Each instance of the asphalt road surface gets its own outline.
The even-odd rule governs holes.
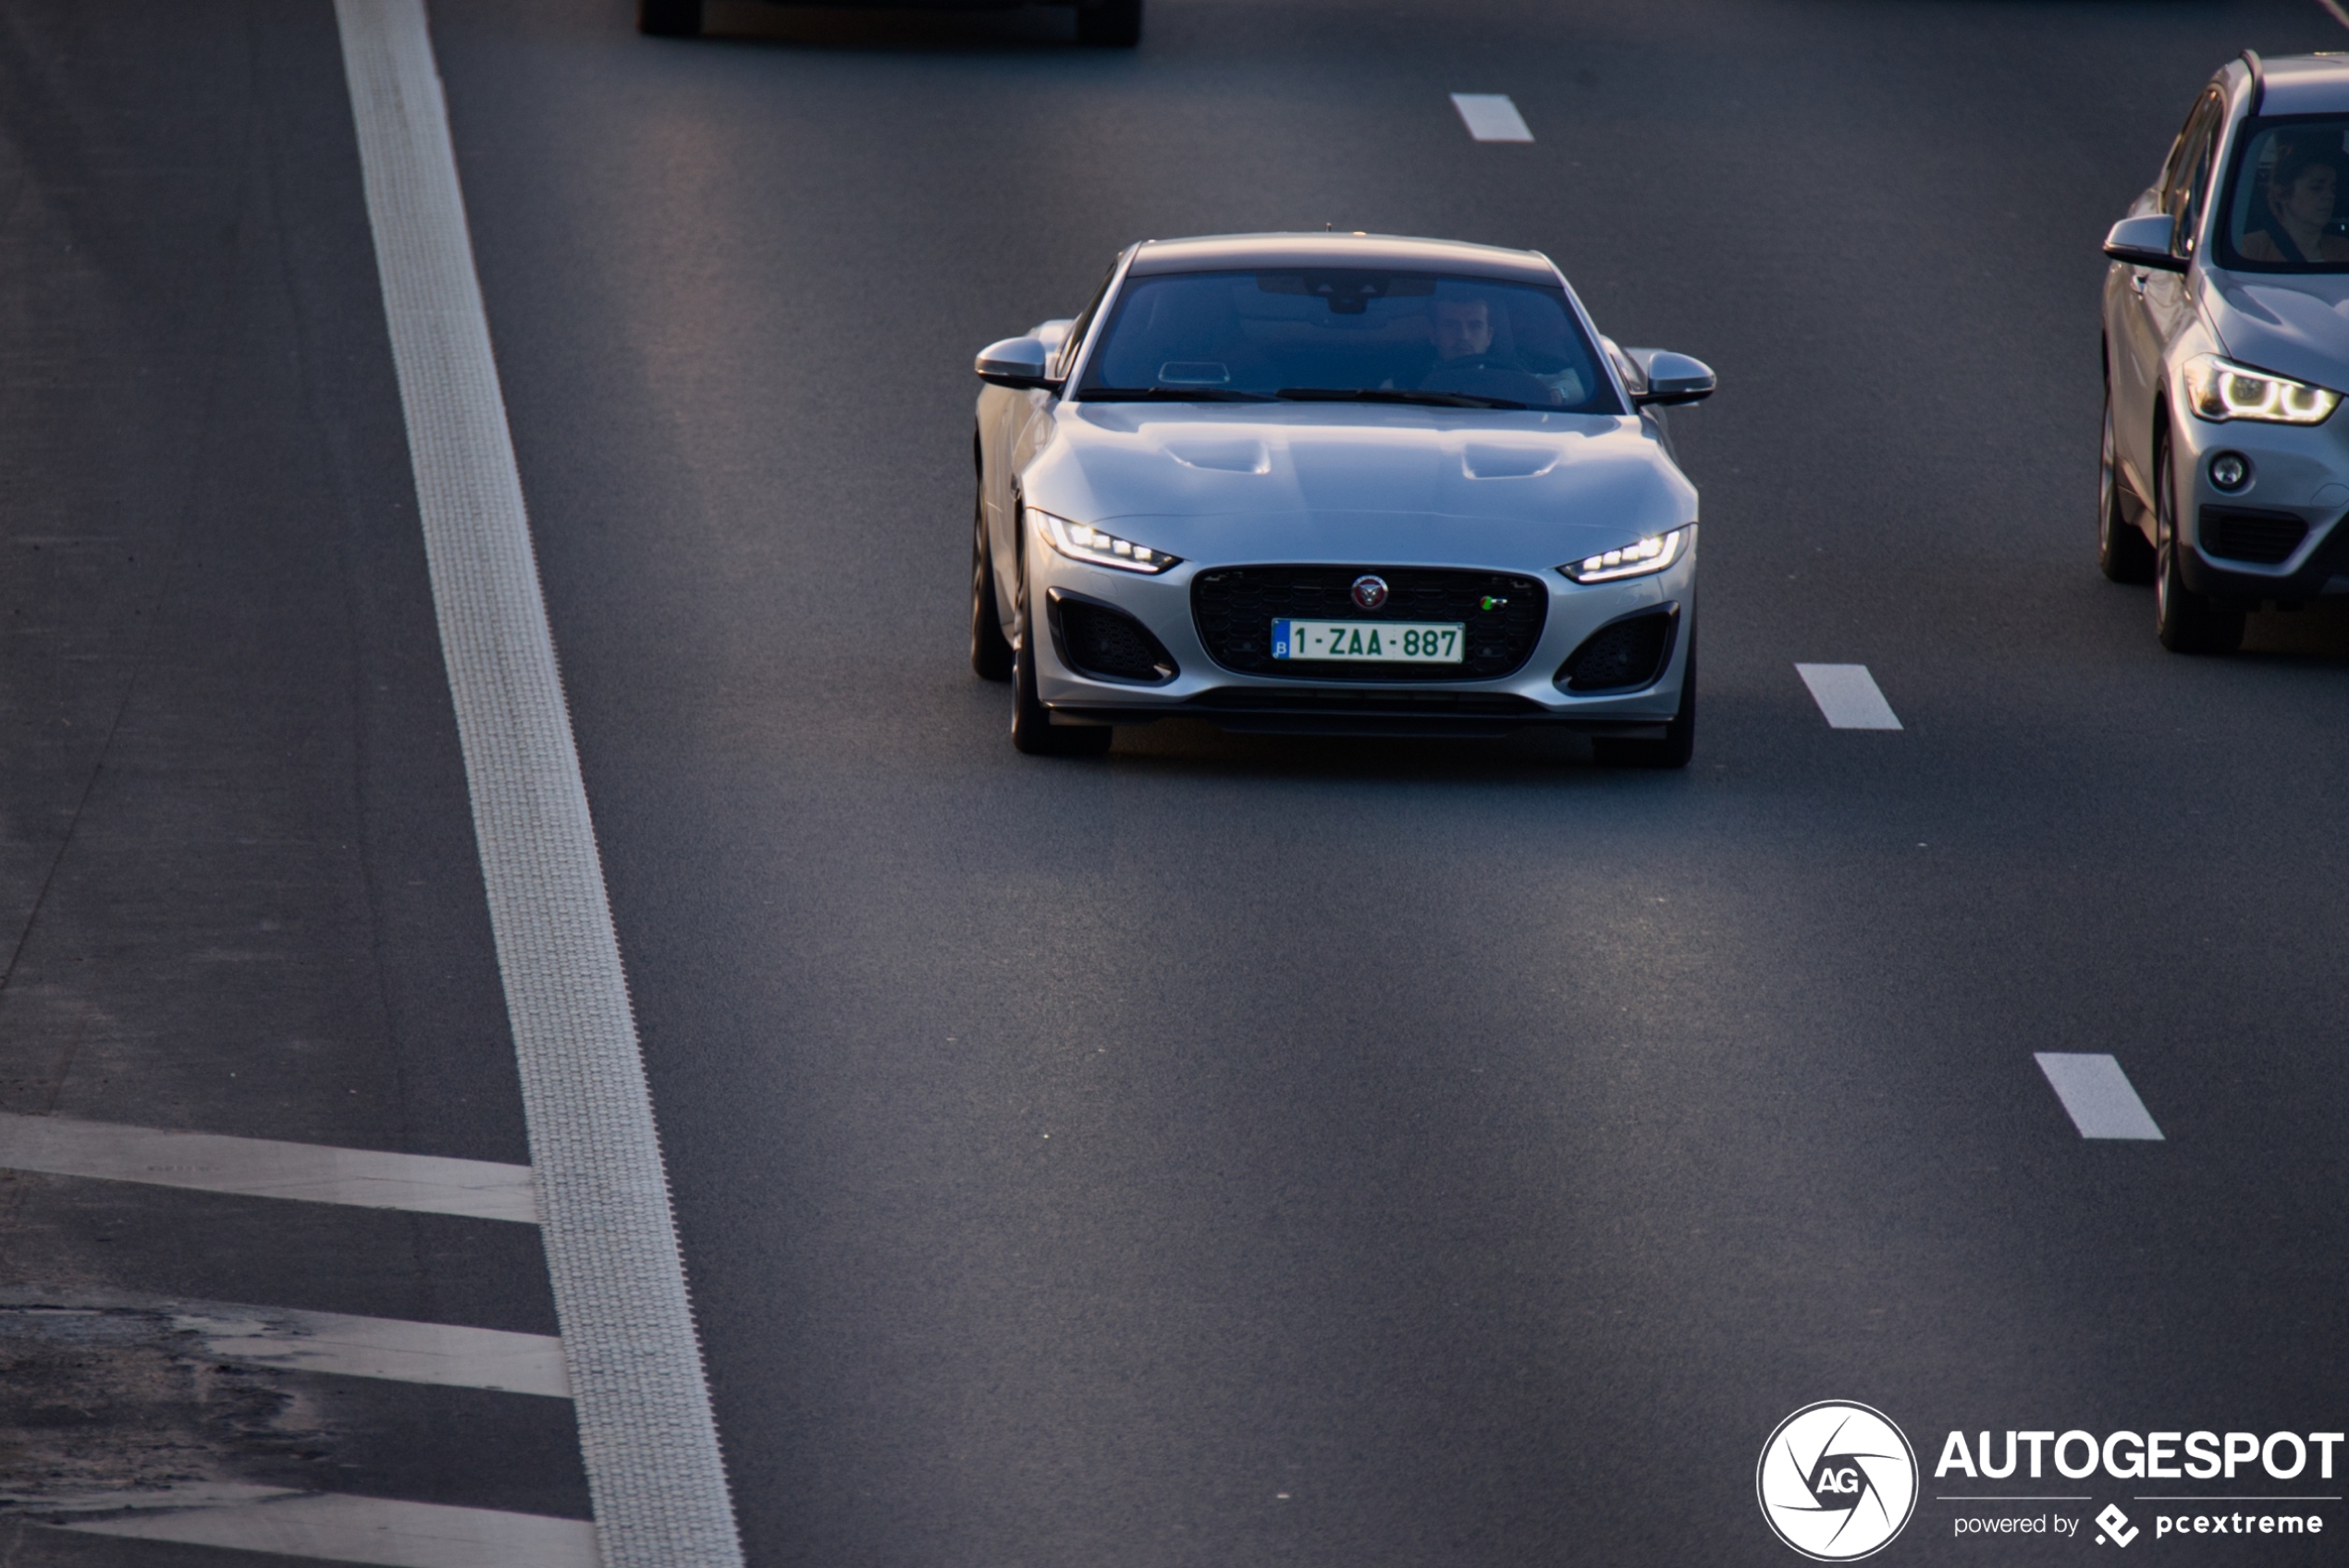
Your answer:
[[[711,0],[707,37],[641,39],[622,0],[436,0],[431,11],[489,317],[643,1044],[748,1560],[823,1568],[1792,1562],[1754,1502],[1755,1459],[1783,1416],[1827,1398],[1881,1408],[1919,1449],[1925,1499],[1884,1562],[2076,1562],[2093,1537],[1960,1537],[1956,1492],[2065,1493],[2020,1512],[2084,1514],[2155,1491],[2332,1497],[2345,1480],[1936,1482],[1948,1431],[2340,1431],[2349,1420],[2349,1073],[2342,1067],[2349,612],[2256,615],[2242,655],[2182,658],[2154,642],[2151,596],[2095,570],[2097,239],[2153,174],[2199,83],[2231,55],[2349,46],[2318,3],[1154,0],[1140,50],[1079,49],[1064,14],[845,13]],[[9,542],[0,1063],[7,1110],[497,1160],[527,1158],[328,7],[286,0],[160,7],[25,0],[0,18],[0,526]],[[1105,763],[1015,755],[1006,694],[965,662],[972,350],[1076,307],[1119,247],[1138,238],[1323,226],[1536,246],[1557,259],[1610,336],[1704,358],[1723,390],[1673,426],[1703,502],[1704,699],[1685,775],[1603,772],[1567,737],[1461,744],[1229,737],[1182,722],[1122,732]],[[553,1333],[536,1253],[486,1220],[278,1220],[285,1205],[29,1175],[0,1197],[0,1287],[156,1292]],[[584,1518],[573,1435],[545,1400],[480,1391],[420,1413],[385,1398],[315,1423],[358,1491]],[[2164,1137],[2084,1139],[2034,1053],[2111,1054]],[[285,1562],[13,1525],[0,1537],[24,1563]],[[1795,665],[1864,664],[1902,728],[1830,729]],[[1470,141],[1450,92],[1509,93],[1535,141]],[[2194,1542],[2197,1562],[2317,1562],[2332,1540]],[[8,1419],[18,1454],[67,1443],[23,1396]]]

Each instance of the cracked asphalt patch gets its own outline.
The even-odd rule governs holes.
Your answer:
[[[289,1375],[214,1361],[205,1355],[202,1333],[175,1327],[170,1314],[151,1309],[0,1306],[0,1377],[11,1392],[0,1414],[0,1512],[36,1514],[85,1503],[95,1494],[122,1494],[127,1507],[139,1492],[230,1482],[318,1490],[338,1481],[333,1403]]]

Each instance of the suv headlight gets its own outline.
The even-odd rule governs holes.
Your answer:
[[[2215,422],[2240,420],[2303,425],[2322,423],[2341,402],[2340,393],[2237,364],[2212,354],[2201,354],[2187,361],[2180,371],[2192,411],[2204,420]]]
[[[1694,531],[1693,523],[1658,535],[1646,536],[1622,547],[1611,549],[1560,566],[1557,570],[1579,583],[1594,583],[1654,573],[1666,570],[1678,559]]]
[[[1149,574],[1161,574],[1182,563],[1180,558],[1041,510],[1030,508],[1030,514],[1039,522],[1052,549],[1067,557],[1100,566]]]

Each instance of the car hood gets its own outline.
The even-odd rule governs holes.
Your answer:
[[[2207,274],[2202,305],[2228,356],[2245,364],[2340,390],[2349,390],[2349,275],[2292,275]]]
[[[1053,429],[1021,475],[1028,503],[1194,560],[1326,560],[1477,564],[1535,570],[1695,521],[1698,495],[1639,418],[1351,405],[1074,404],[1052,410]]]

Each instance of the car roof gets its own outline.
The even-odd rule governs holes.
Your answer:
[[[1232,235],[1145,241],[1138,248],[1128,271],[1135,276],[1254,267],[1368,266],[1482,276],[1556,287],[1558,274],[1549,261],[1537,252],[1457,241],[1384,235],[1302,232]]]
[[[2349,111],[2349,54],[2319,54],[2262,58],[2260,74],[2264,83],[2259,112],[2264,116]]]

